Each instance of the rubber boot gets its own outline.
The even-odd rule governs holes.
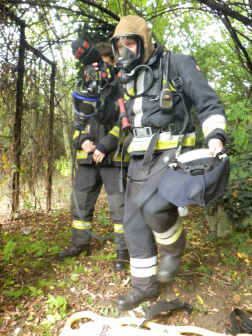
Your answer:
[[[88,252],[85,254],[89,255],[89,244],[85,244],[87,245],[73,245],[66,249],[62,251],[59,251],[57,255],[57,259],[61,261],[63,261],[65,258],[78,256],[79,255],[84,252]]]
[[[182,233],[178,240],[172,244],[168,245],[161,245],[161,250],[163,255],[161,259],[161,263],[157,274],[157,279],[159,282],[163,282],[167,283],[171,281],[178,273],[181,262],[181,257],[184,251],[186,243],[186,239],[183,231]]]
[[[126,311],[131,310],[137,307],[143,302],[153,299],[157,298],[159,294],[159,292],[158,290],[152,293],[138,293],[130,291],[128,294],[121,295],[117,297],[115,303],[115,307],[121,311]]]
[[[125,269],[126,269],[126,264],[128,264],[130,259],[129,255],[128,250],[117,250],[117,256],[114,263],[114,270],[117,271],[121,271]]]

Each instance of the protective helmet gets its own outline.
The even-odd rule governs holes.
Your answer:
[[[178,158],[168,165],[168,168],[159,185],[159,195],[179,207],[183,207],[189,204],[197,204],[201,206],[207,206],[223,194],[229,179],[230,171],[230,160],[224,152],[217,153],[217,155],[213,157],[209,155],[209,149],[200,149],[187,152],[179,156]]]
[[[143,47],[143,40],[139,35],[135,34],[128,34],[126,35],[113,37],[111,40],[113,51],[115,55],[116,61],[116,65],[119,70],[123,70],[129,73],[136,67],[141,64],[142,59],[144,50]],[[134,47],[135,51],[132,50]]]

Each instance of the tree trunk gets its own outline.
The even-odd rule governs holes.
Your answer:
[[[71,127],[69,127],[68,109],[66,96],[65,98],[64,94],[59,84],[58,91],[63,98],[61,101],[62,102],[61,107],[62,112],[63,112],[61,117],[63,134],[64,144],[68,163],[69,167],[69,175],[71,175],[71,171],[73,160],[72,146],[71,139]],[[66,68],[65,60],[63,55],[62,48],[60,48],[60,52],[61,60],[63,67],[63,71],[61,73],[66,74]],[[65,83],[65,78],[61,81]]]
[[[47,210],[50,211],[51,209],[51,204],[52,184],[53,160],[53,135],[54,115],[54,97],[55,81],[56,65],[52,63],[51,68],[50,89],[50,106],[49,123],[49,127],[48,148],[48,159],[47,180],[46,182],[47,186]]]
[[[61,113],[60,118],[62,125],[62,130],[65,150],[67,158],[69,169],[69,175],[71,175],[71,170],[73,159],[73,154],[71,148],[71,129],[69,126],[69,117],[68,111],[67,100],[65,96],[65,92],[63,91],[59,80],[57,80],[56,83],[57,88],[57,92],[59,92],[60,97],[62,97],[59,104],[61,108],[58,108],[59,113]],[[59,49],[61,59],[62,67],[62,71],[57,70],[58,76],[56,77],[60,77],[62,78],[61,82],[65,85],[65,80],[64,75],[65,77],[67,73],[67,69],[65,61],[63,54],[62,46],[58,46],[58,51]],[[44,21],[43,25],[48,39],[49,41],[50,39],[48,32]],[[54,53],[52,48],[51,47],[51,52],[54,63],[55,61],[56,63]],[[56,32],[54,29],[53,32],[57,38],[57,36]],[[57,19],[59,19],[60,18],[56,15]],[[49,25],[49,20],[48,23]]]
[[[13,175],[12,190],[12,212],[15,213],[18,209],[19,205],[20,185],[20,168],[21,146],[21,131],[23,108],[23,90],[24,68],[25,46],[25,25],[21,24],[20,27],[20,39],[19,48],[18,71],[17,87],[16,102],[16,112],[14,126],[14,158],[15,170]]]

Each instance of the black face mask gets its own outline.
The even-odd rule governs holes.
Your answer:
[[[131,51],[126,47],[122,46],[121,51],[122,49],[122,54],[118,59],[116,65],[120,73],[120,80],[122,84],[126,84],[130,82],[133,78],[132,76],[128,76],[129,73],[137,67],[140,63],[140,58]]]
[[[116,55],[117,63],[116,61],[116,66],[120,73],[120,79],[121,83],[125,84],[129,83],[132,79],[133,77],[128,75],[137,67],[137,66],[141,64],[141,58],[143,51],[143,44],[142,40],[139,36],[135,35],[134,34],[134,38],[137,44],[137,55],[136,55],[126,47],[124,46],[121,47],[121,55],[119,54],[118,49],[116,44],[117,38],[112,39],[112,43],[115,55]]]

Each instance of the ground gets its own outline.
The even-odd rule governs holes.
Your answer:
[[[71,245],[71,217],[68,208],[68,192],[56,190],[54,196],[54,204],[55,210],[49,213],[41,211],[21,211],[18,217],[12,220],[5,215],[1,220],[0,257],[0,335],[59,335],[68,318],[74,313],[85,310],[92,311],[100,315],[115,318],[124,316],[143,317],[143,307],[132,311],[121,313],[114,307],[115,297],[130,290],[130,269],[117,273],[112,270],[116,251],[113,239],[105,242],[91,240],[91,256],[80,256],[60,263],[55,256],[59,250]],[[251,290],[252,286],[251,257],[237,250],[238,246],[234,237],[218,238],[211,232],[200,207],[192,206],[189,210],[189,215],[183,219],[188,241],[179,275],[170,283],[160,285],[160,296],[157,300],[148,302],[148,306],[162,299],[173,300],[177,298],[182,302],[188,301],[193,308],[192,313],[188,314],[185,310],[175,312],[171,315],[157,315],[151,320],[157,323],[169,325],[193,325],[222,333],[224,329],[231,329],[229,315],[235,307],[245,310],[251,317],[252,305]],[[109,217],[106,194],[102,190],[96,206],[94,222],[95,232],[103,235],[113,231],[113,227]],[[73,323],[73,327],[78,328],[83,321]],[[25,235],[23,227],[28,227],[31,232]],[[246,247],[250,243],[249,239],[244,239]],[[70,190],[69,181],[66,177],[67,184]]]

